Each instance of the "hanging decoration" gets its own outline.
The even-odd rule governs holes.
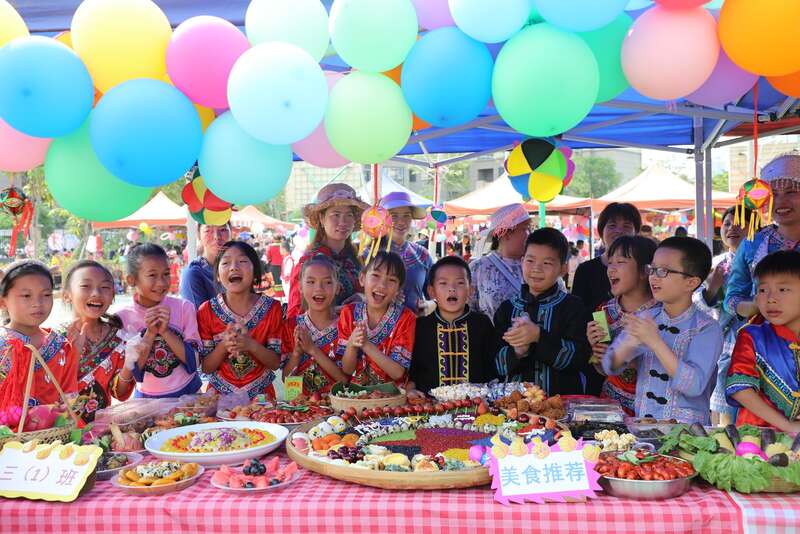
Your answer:
[[[0,201],[2,204],[2,209],[13,217],[14,221],[9,247],[8,256],[13,258],[16,254],[17,242],[19,234],[22,233],[27,241],[33,216],[33,204],[21,188],[14,187],[12,182],[11,186],[0,191]]]
[[[369,241],[369,251],[364,259],[365,265],[377,254],[380,248],[380,242],[382,238],[388,235],[386,246],[387,253],[391,250],[393,220],[388,210],[379,205],[380,197],[380,193],[378,165],[373,163],[373,206],[368,209],[362,214],[360,242],[358,256],[362,257]]]
[[[547,203],[553,200],[571,181],[576,166],[571,160],[572,151],[568,146],[561,145],[550,139],[532,138],[524,141],[515,147],[511,152],[504,165],[513,186],[522,196],[525,201],[533,200],[539,203]]]
[[[738,194],[734,223],[747,231],[747,239],[752,240],[759,229],[763,226],[770,224],[773,201],[772,187],[766,182],[758,178],[758,106],[758,86],[757,82],[754,86],[754,112],[753,125],[754,161],[753,178],[742,185]],[[745,220],[747,213],[749,209],[751,214],[749,221]]]
[[[187,206],[192,217],[199,224],[207,224],[219,226],[227,224],[231,218],[233,205],[221,199],[208,189],[204,179],[199,173],[198,166],[194,165],[184,176],[189,181],[184,187],[181,194],[182,199]]]

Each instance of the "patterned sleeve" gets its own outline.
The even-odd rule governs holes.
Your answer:
[[[202,349],[202,344],[198,328],[196,311],[191,302],[179,298],[181,306],[181,332],[186,354],[186,362],[184,365],[188,373],[195,373],[199,366],[199,355]]]
[[[294,332],[296,324],[295,318],[289,318],[282,325],[280,354],[279,354],[281,361],[281,369],[285,366],[289,359],[294,349]]]
[[[624,341],[627,336],[626,332],[623,329],[613,340],[606,353],[602,358],[601,363],[604,373],[608,376],[612,376],[621,375],[625,370],[627,366],[623,365],[615,369],[611,366],[613,365],[614,354],[618,348]],[[636,348],[627,360],[629,362],[634,360],[643,354],[643,346],[641,345]]]
[[[387,355],[394,361],[402,366],[407,372],[411,364],[412,353],[415,339],[416,323],[416,315],[405,307],[396,326],[391,346]]]
[[[745,240],[740,245],[731,266],[730,275],[727,282],[725,299],[724,300],[724,309],[733,316],[737,316],[737,307],[739,303],[752,299],[753,291],[753,283],[749,264],[752,259],[753,253],[754,241]]]
[[[280,302],[274,301],[263,320],[267,324],[265,345],[267,349],[271,350],[280,356],[284,329],[282,311]]]
[[[752,337],[745,327],[739,331],[732,355],[731,362],[728,372],[726,383],[725,393],[728,404],[735,406],[742,406],[732,396],[742,390],[749,389],[760,390],[760,379],[758,370],[756,366],[756,358],[754,345]]]
[[[351,304],[344,307],[341,312],[338,323],[338,333],[337,338],[332,348],[335,358],[340,360],[344,356],[348,341],[353,331],[353,313],[354,305]]]
[[[214,338],[213,325],[215,318],[211,309],[208,301],[201,305],[197,313],[197,321],[198,331],[201,343],[201,348],[200,355],[201,359],[209,355],[216,347],[216,342]]]
[[[59,379],[60,385],[65,394],[76,393],[79,391],[78,382],[78,364],[79,356],[73,348],[71,342],[65,338],[62,348],[66,357],[66,361],[63,374]]]
[[[534,359],[544,363],[558,370],[579,370],[586,364],[591,353],[591,349],[586,336],[586,326],[590,318],[581,301],[575,298],[573,302],[566,301],[563,303],[565,314],[562,325],[554,333],[541,328],[539,342],[531,346],[529,353]]]
[[[286,316],[288,318],[294,318],[302,313],[301,299],[300,276],[305,257],[301,257],[292,269],[290,277],[289,290],[289,295]]]
[[[480,275],[479,272],[482,259],[471,262],[469,265],[473,291],[469,301],[469,306],[472,311],[481,311],[479,301],[480,297],[478,280]]]
[[[699,397],[707,388],[710,381],[714,380],[716,367],[722,348],[723,337],[721,329],[717,321],[709,320],[708,324],[702,327],[699,332],[691,338],[685,356],[680,360],[675,374],[670,381],[673,389],[689,397]]]

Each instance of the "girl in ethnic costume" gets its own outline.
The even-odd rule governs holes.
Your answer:
[[[652,296],[646,269],[651,262],[656,249],[655,241],[641,236],[622,236],[615,240],[609,249],[608,260],[608,276],[613,298],[599,305],[596,311],[604,311],[611,340],[612,342],[623,329],[625,319],[628,314],[643,312],[657,305]],[[637,374],[634,366],[629,366],[622,374],[608,377],[603,385],[601,396],[619,401],[623,409],[630,415],[634,414]],[[587,337],[592,345],[592,361],[597,367],[610,342],[603,342],[607,332],[595,321],[590,321],[587,326]]]
[[[196,312],[191,302],[167,295],[170,285],[170,270],[167,254],[160,246],[148,243],[133,247],[127,257],[127,284],[134,288],[134,304],[118,313],[126,330],[136,331],[140,335],[129,340],[125,351],[130,351],[128,358],[134,358],[133,373],[137,383],[136,397],[178,397],[182,395],[195,393],[200,389],[201,381],[197,372],[200,342],[197,326]]]
[[[351,375],[353,383],[365,385],[393,381],[401,385],[405,383],[410,365],[415,333],[415,314],[398,300],[398,296],[402,297],[401,289],[405,280],[405,267],[402,259],[397,253],[381,251],[370,262],[360,276],[360,281],[365,289],[366,301],[347,305],[341,312],[336,353],[342,360],[342,368],[345,374]]]
[[[65,333],[78,356],[78,382],[80,394],[75,408],[85,422],[92,422],[97,411],[109,407],[112,403],[112,398],[123,401],[130,397],[135,380],[130,368],[125,368],[125,342],[122,333],[122,322],[117,316],[106,314],[114,299],[114,281],[111,272],[99,262],[84,260],[75,265],[67,274],[64,285],[64,300],[73,306],[74,320],[66,326]]]
[[[41,327],[49,316],[53,305],[53,280],[50,271],[41,263],[29,259],[11,265],[0,283],[0,306],[8,315],[5,326],[0,329],[0,409],[22,406],[32,353],[31,347],[37,349],[65,393],[77,393],[77,358],[68,340],[59,334]],[[60,397],[57,390],[38,361],[34,368],[30,398],[30,405],[56,403]]]
[[[294,375],[303,376],[303,393],[308,396],[316,392],[327,393],[336,382],[347,380],[334,355],[334,348],[338,333],[338,315],[334,312],[333,302],[338,289],[336,269],[332,261],[324,255],[319,255],[303,263],[300,281],[304,313],[288,320],[284,334],[282,350],[285,359],[284,370],[287,376]]]
[[[230,241],[223,246],[215,262],[215,277],[225,290],[202,305],[198,311],[198,326],[203,345],[203,372],[209,373],[209,386],[221,394],[230,394],[246,391],[251,400],[262,393],[274,399],[274,372],[279,367],[282,324],[282,310],[279,302],[269,297],[257,293],[253,290],[261,279],[261,264],[257,253],[249,244],[238,241]]]

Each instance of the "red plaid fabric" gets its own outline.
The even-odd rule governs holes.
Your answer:
[[[796,533],[800,527],[800,494],[769,494],[765,493],[748,495],[740,494],[730,494],[741,510],[742,514],[743,531],[747,534],[751,533],[792,534]]]
[[[696,487],[679,499],[655,502],[620,500],[606,495],[586,503],[503,505],[494,502],[490,488],[443,491],[386,491],[337,481],[307,471],[299,481],[281,490],[244,496],[227,493],[210,486],[209,472],[192,487],[177,493],[153,497],[135,497],[122,493],[107,482],[99,482],[94,489],[74,503],[68,504],[0,499],[0,532],[34,532],[84,533],[91,532],[138,533],[237,533],[344,532],[357,534],[464,531],[472,533],[521,532],[629,532],[642,528],[651,533],[677,533],[694,532],[727,534],[740,532],[739,512],[724,492]]]

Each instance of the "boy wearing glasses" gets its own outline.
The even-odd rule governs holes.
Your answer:
[[[549,396],[557,394],[583,394],[583,386],[579,371],[588,361],[591,351],[586,335],[586,327],[589,317],[582,300],[560,289],[558,281],[567,272],[568,243],[563,234],[554,228],[541,228],[528,235],[522,263],[523,283],[520,294],[502,303],[495,314],[494,323],[496,331],[502,334],[501,347],[496,357],[498,375],[516,381],[529,381],[539,385]]]
[[[682,423],[709,423],[709,400],[713,389],[717,361],[722,348],[722,332],[718,323],[695,307],[691,296],[709,274],[712,260],[710,251],[702,241],[688,237],[673,237],[665,240],[658,246],[648,271],[653,297],[660,304],[651,309],[626,318],[624,331],[612,344],[602,361],[604,371],[610,375],[622,374],[629,362],[634,362],[638,373],[634,411],[637,417],[652,417],[658,419],[675,419]]]
[[[748,424],[774,427],[785,432],[800,432],[800,251],[778,251],[767,256],[759,262],[754,271],[756,283],[756,303],[761,314],[766,321],[761,324],[749,324],[739,331],[730,366],[726,386],[726,394],[729,404],[740,407],[736,421],[737,425]]]

